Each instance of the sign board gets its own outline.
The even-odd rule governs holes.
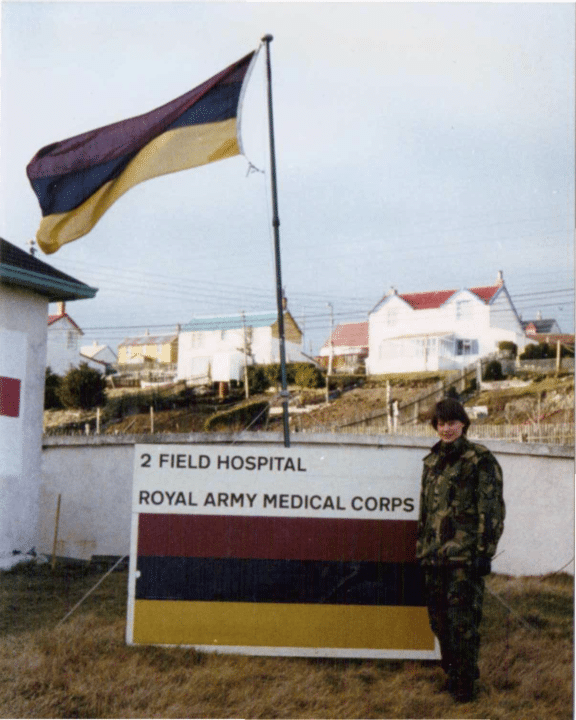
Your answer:
[[[416,530],[421,466],[412,459],[409,463],[400,448],[302,446],[289,448],[266,445],[145,445],[135,446],[127,639],[130,644],[161,644],[193,646],[201,650],[266,655],[437,659],[439,655],[422,597],[421,579],[415,559]]]

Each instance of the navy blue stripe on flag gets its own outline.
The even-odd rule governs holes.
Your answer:
[[[424,606],[421,570],[416,563],[334,562],[287,560],[265,560],[226,558],[146,557],[138,557],[137,567],[139,574],[136,583],[136,599],[203,601],[348,604],[357,605]]]
[[[147,143],[140,146],[121,156],[99,164],[95,164],[85,169],[68,173],[43,177],[31,177],[30,182],[39,202],[43,216],[68,212],[78,207],[106,183],[119,177],[128,164]],[[218,85],[153,138],[160,137],[163,133],[189,126],[222,121],[235,117],[243,82],[235,82],[224,85]]]

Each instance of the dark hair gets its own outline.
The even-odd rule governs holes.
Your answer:
[[[436,431],[439,419],[445,422],[453,420],[458,420],[464,424],[463,435],[465,435],[470,424],[470,420],[463,406],[456,400],[452,398],[446,398],[436,404],[431,423]]]

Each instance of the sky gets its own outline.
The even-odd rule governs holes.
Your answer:
[[[257,47],[265,33],[274,35],[270,45],[282,276],[288,307],[304,332],[305,351],[316,353],[329,335],[331,323],[362,321],[392,286],[402,293],[492,285],[500,271],[521,318],[555,317],[563,332],[574,332],[574,4],[564,3],[484,3],[16,2],[1,2],[0,106],[0,236],[27,250],[41,220],[40,208],[26,176],[25,167],[41,146],[148,111],[185,93]],[[114,204],[88,235],[41,259],[99,290],[95,298],[69,303],[66,309],[85,334],[82,344],[106,343],[114,350],[124,338],[144,333],[170,333],[196,316],[276,309],[265,60],[262,48],[250,78],[241,114],[244,155],[155,179],[135,187]]]

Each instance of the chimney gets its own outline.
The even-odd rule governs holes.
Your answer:
[[[64,315],[66,312],[66,304],[64,301],[60,301],[57,305],[58,311],[58,315]]]
[[[389,291],[388,295],[392,296],[393,295],[397,295],[397,289],[393,286],[391,286]]]
[[[542,314],[540,310],[537,313],[536,320],[542,320]]]
[[[503,271],[501,270],[499,270],[497,276],[497,283],[498,285],[502,285],[504,284]]]

